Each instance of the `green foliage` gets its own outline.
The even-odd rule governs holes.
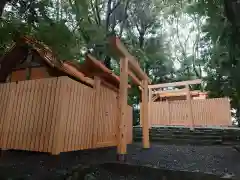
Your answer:
[[[240,39],[239,37],[240,33],[239,29],[234,26],[227,18],[224,11],[224,5],[222,1],[201,0],[191,6],[188,10],[189,13],[196,13],[202,16],[206,16],[206,22],[202,29],[205,35],[202,39],[202,41],[209,45],[202,53],[201,58],[208,61],[207,66],[204,67],[207,74],[206,80],[207,84],[206,88],[210,93],[210,97],[230,97],[231,101],[232,108],[236,110],[236,114],[234,114],[237,121],[240,122],[240,77],[239,73],[240,65]]]
[[[74,49],[73,50],[75,43],[76,45],[75,39],[76,37],[72,34],[63,21],[57,22],[52,23],[54,24],[50,24],[44,21],[41,21],[38,25],[38,26],[35,33],[34,34],[36,38],[42,41],[50,47],[52,48],[52,49],[60,59],[67,60],[76,58],[78,58],[73,56],[75,56]]]

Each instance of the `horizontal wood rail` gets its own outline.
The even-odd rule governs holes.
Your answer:
[[[142,81],[141,83],[141,80],[138,79],[133,72],[129,70],[128,73],[128,74],[132,80],[134,84],[138,85],[140,88],[141,91],[143,87]]]
[[[187,81],[175,82],[162,84],[150,85],[148,87],[149,89],[160,88],[172,87],[181,86],[192,85],[197,84],[201,84],[202,82],[202,80],[201,79],[198,79],[194,80]]]

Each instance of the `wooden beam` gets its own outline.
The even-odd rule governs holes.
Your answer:
[[[156,101],[159,97],[160,98],[159,94],[157,94],[152,98],[152,102]]]
[[[79,70],[72,66],[66,63],[63,63],[62,67],[60,69],[67,73],[67,74],[72,76],[80,80],[81,81],[86,83],[92,86],[94,85],[94,80],[85,76],[84,75],[84,74],[79,71]]]
[[[152,82],[150,80],[146,73],[142,70],[139,64],[135,58],[135,57],[131,55],[125,46],[118,37],[114,37],[110,39],[110,40],[117,52],[120,57],[128,58],[129,68],[130,69],[134,72],[139,79],[143,80],[147,80],[149,84],[150,83]]]
[[[127,152],[126,133],[126,125],[127,111],[127,107],[128,85],[128,60],[127,58],[123,58],[120,62],[120,84],[119,101],[118,124],[119,124],[118,143],[118,153],[120,160],[124,160],[124,156]]]
[[[147,86],[151,89],[156,88],[158,88],[170,87],[181,86],[192,85],[197,84],[201,84],[202,82],[202,80],[200,79],[195,79],[197,80],[184,81],[178,82],[169,83],[161,84],[151,85]]]
[[[118,76],[111,70],[106,67],[102,62],[98,60],[93,56],[90,54],[86,54],[85,63],[84,61],[85,65],[89,64],[90,66],[90,64],[94,65],[94,66],[99,68],[100,72],[101,70],[104,76],[103,77],[107,74],[113,78],[114,78],[114,80],[118,82],[119,83],[120,83],[120,79],[119,76]],[[94,75],[97,76],[101,77],[101,73],[98,72],[98,73]],[[128,84],[128,88],[131,88],[130,84],[129,86]]]
[[[186,92],[186,90],[184,89],[178,89],[174,90],[167,90],[163,91],[165,90],[154,91],[153,94],[158,94],[171,93],[175,93]]]
[[[186,90],[185,88],[183,89],[174,90],[160,91],[155,91],[154,94],[158,94],[162,97],[178,96],[184,96],[188,95],[186,94]],[[202,92],[197,90],[195,91],[190,91],[190,95],[193,96],[194,96],[198,95]]]
[[[137,86],[143,87],[143,86],[141,82],[138,78],[139,77],[136,77],[134,73],[130,70],[129,69],[128,74],[132,80],[134,84],[139,85]]]
[[[143,117],[142,121],[143,141],[143,148],[150,148],[149,135],[149,127],[148,110],[148,81],[146,80],[143,81],[144,88],[142,92],[142,119]]]

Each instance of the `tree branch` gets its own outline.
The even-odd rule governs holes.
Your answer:
[[[129,6],[130,0],[127,0],[125,4],[124,11],[124,17],[121,23],[119,36],[121,37],[123,32],[124,26],[126,25],[126,21],[128,17],[127,12]]]
[[[91,10],[92,8],[94,19],[97,25],[100,25],[99,22],[96,11],[95,6],[93,4],[92,0],[90,0]],[[96,3],[96,0],[95,1]]]
[[[110,11],[109,13],[112,14],[117,7],[121,4],[121,0],[119,0],[115,5]]]
[[[177,31],[176,35],[177,33],[177,38],[180,46],[182,50],[181,50],[185,60],[186,58],[186,52],[180,40],[179,33],[179,21],[177,17]]]
[[[110,20],[111,12],[111,8],[112,0],[108,0],[107,6],[106,21],[106,27],[105,25],[106,32],[108,35]]]
[[[101,24],[101,22],[100,13],[98,0],[95,0],[95,6],[97,17],[99,24],[100,26]]]

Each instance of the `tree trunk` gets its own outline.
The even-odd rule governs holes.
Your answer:
[[[141,50],[144,44],[144,38],[145,32],[143,31],[141,32],[139,32],[139,46]]]
[[[0,0],[0,17],[2,17],[2,14],[4,10],[5,5],[12,0]]]

